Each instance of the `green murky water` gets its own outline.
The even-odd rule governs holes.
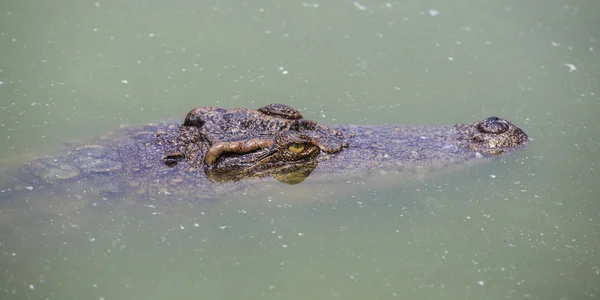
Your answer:
[[[281,187],[268,194],[252,194],[200,204],[166,201],[108,201],[76,193],[33,197],[27,193],[0,205],[0,299],[354,299],[584,299],[600,297],[600,180],[598,175],[600,146],[600,4],[596,1],[436,1],[235,2],[211,1],[7,1],[0,2],[0,164],[3,170],[39,155],[56,152],[63,142],[100,135],[121,126],[182,117],[194,106],[255,107],[277,101],[301,109],[305,117],[327,123],[382,124],[400,123],[437,125],[475,121],[495,114],[511,120],[528,132],[533,141],[525,151],[482,166],[396,183],[376,184],[320,190],[318,186],[295,190]]]

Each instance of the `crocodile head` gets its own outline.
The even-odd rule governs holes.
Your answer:
[[[463,144],[469,150],[486,155],[498,155],[518,149],[527,145],[528,139],[528,135],[518,127],[506,120],[498,117],[489,117],[489,118],[470,124],[456,124],[455,127],[458,142]]]
[[[198,131],[203,140],[208,144],[208,149],[202,152],[192,164],[203,168],[210,180],[218,182],[240,180],[244,178],[272,176],[281,181],[291,184],[301,182],[317,165],[317,157],[319,153],[337,153],[348,145],[342,133],[310,120],[304,119],[299,111],[289,106],[281,104],[270,104],[257,109],[228,109],[203,106],[195,108],[188,113],[183,124],[183,128],[192,128]],[[165,156],[165,163],[174,165],[178,160],[186,159],[189,153],[181,152]]]
[[[317,157],[320,152],[319,144],[312,138],[305,134],[294,131],[283,131],[278,133],[273,137],[263,137],[237,141],[213,143],[207,152],[205,158],[205,172],[210,180],[215,182],[234,181],[249,177],[259,177],[272,176],[284,183],[295,184],[303,181],[317,165]]]
[[[240,108],[230,109],[203,106],[192,109],[186,116],[183,126],[198,128],[205,139],[211,143],[249,140],[254,138],[273,137],[278,133],[286,131],[303,133],[316,141],[323,152],[330,153],[335,153],[340,151],[348,145],[342,133],[311,120],[304,119],[299,111],[289,106],[282,104],[270,104],[257,109],[244,109]]]
[[[180,161],[186,161],[192,168],[203,169],[208,178],[214,182],[236,181],[246,178],[272,176],[284,182],[293,184],[303,181],[316,166],[318,154],[323,152],[334,153],[339,151],[347,145],[341,133],[313,121],[304,119],[299,111],[289,106],[281,104],[270,104],[257,109],[245,109],[239,108],[231,109],[203,106],[192,109],[187,115],[182,126],[182,132],[193,132],[198,134],[188,136],[180,135],[177,140],[178,150],[163,157],[166,166],[175,166]]]

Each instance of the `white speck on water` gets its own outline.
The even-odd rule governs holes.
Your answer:
[[[367,10],[367,7],[362,5],[359,3],[355,1],[354,3],[353,3],[356,8],[363,11]]]
[[[429,12],[430,16],[435,16],[439,15],[439,11],[437,10],[431,9],[427,12]]]
[[[11,255],[14,257],[16,256],[16,253],[13,252]]]
[[[449,62],[450,61],[454,61],[454,58],[452,57],[448,57]]]
[[[33,290],[35,289],[35,286],[32,284],[30,284],[29,287],[32,291]]]
[[[317,3],[309,3],[303,2],[302,5],[303,7],[307,7],[318,8],[319,6],[319,4]]]
[[[94,4],[96,7],[100,7],[101,6],[100,2],[94,2]]]
[[[186,228],[182,225],[180,225],[180,229],[183,230]]]
[[[151,38],[155,36],[155,33],[149,33],[148,36],[149,37]]]
[[[479,280],[478,282],[477,280],[477,284],[481,286],[485,285],[484,284],[484,281],[483,280]]]
[[[194,223],[195,228],[196,227],[199,227],[199,224],[198,223]]]
[[[98,28],[93,28],[93,31],[96,32],[98,31]]]
[[[572,72],[578,69],[574,66],[576,65],[571,64],[567,64],[569,63],[563,65],[569,68],[569,72]]]
[[[128,80],[121,80],[121,83],[126,84],[128,83]]]
[[[593,47],[589,47],[589,51],[592,52],[594,51],[594,48]]]
[[[289,246],[286,244],[282,244],[283,249],[284,248],[287,248]]]
[[[33,189],[33,187],[32,186],[28,186],[24,188],[28,189],[26,190],[32,191]]]
[[[496,175],[491,174],[491,175],[488,176],[493,179],[496,178]]]
[[[5,83],[1,81],[0,80],[0,85],[3,85]]]
[[[552,41],[551,44],[553,47],[559,47],[560,45],[560,43]]]
[[[297,233],[298,236],[304,236],[305,234],[301,232]]]
[[[91,242],[94,242],[96,240],[94,239],[96,238],[93,237],[89,238],[90,243]]]
[[[285,69],[282,65],[281,67],[280,65],[279,70],[281,73],[281,74],[285,75],[288,74],[288,71],[286,70]]]
[[[219,226],[220,229],[223,230],[229,226],[225,225],[223,226]]]

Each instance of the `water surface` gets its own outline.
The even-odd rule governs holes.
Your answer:
[[[595,1],[493,1],[299,2],[259,1],[230,3],[221,1],[64,1],[60,3],[33,0],[0,2],[0,165],[3,169],[24,163],[36,156],[58,152],[65,141],[83,141],[129,124],[182,119],[189,110],[200,105],[253,108],[278,101],[302,110],[304,117],[325,123],[442,125],[479,120],[495,114],[510,120],[525,130],[533,140],[525,151],[473,168],[402,180],[386,176],[352,184],[342,181],[330,188],[308,183],[291,188],[279,184],[268,193],[252,191],[206,203],[134,199],[111,201],[76,191],[52,195],[22,194],[0,206],[0,299],[163,299],[167,298],[264,299],[586,299],[600,296],[600,215],[598,167],[600,127],[600,57],[600,5]]]

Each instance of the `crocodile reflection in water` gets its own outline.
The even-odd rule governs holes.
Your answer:
[[[283,104],[271,104],[258,109],[227,109],[215,107],[198,107],[188,113],[183,124],[154,124],[138,127],[129,127],[91,144],[78,147],[63,155],[36,158],[12,177],[12,185],[0,189],[52,189],[57,186],[69,185],[70,190],[81,184],[105,192],[122,192],[133,191],[137,194],[178,194],[184,196],[202,194],[215,194],[222,190],[240,189],[256,178],[272,176],[285,183],[299,183],[312,173],[322,175],[345,174],[355,172],[387,171],[417,168],[435,168],[499,155],[519,149],[527,145],[528,137],[522,130],[504,119],[493,117],[470,124],[457,124],[453,126],[423,127],[395,125],[384,126],[324,125],[303,118],[299,111]]]

